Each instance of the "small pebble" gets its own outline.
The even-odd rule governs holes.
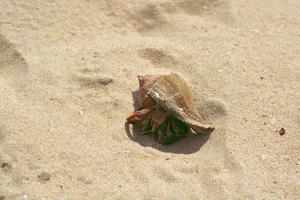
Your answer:
[[[4,162],[2,163],[1,164],[1,168],[5,168],[10,167],[9,163]]]
[[[0,196],[0,200],[5,200],[5,196]]]
[[[5,171],[3,172],[7,172],[11,170],[12,168],[12,167],[9,163],[5,162],[4,162],[2,163],[1,164],[1,168]]]
[[[262,160],[266,160],[266,158],[267,156],[263,154],[261,156]]]
[[[83,115],[83,111],[79,110],[79,114],[82,115]]]
[[[271,124],[274,125],[276,124],[277,120],[274,116],[271,121]]]
[[[82,176],[81,176],[77,178],[77,180],[85,184],[89,184],[87,185],[92,184],[92,180],[89,179],[89,178]]]
[[[166,158],[166,160],[169,160],[171,158]]]
[[[94,57],[96,57],[100,54],[98,52],[94,52],[93,58]]]
[[[38,176],[39,180],[45,182],[45,181],[49,181],[51,177],[51,175],[49,173],[45,172],[42,173]]]
[[[265,78],[264,77],[260,77],[261,80]]]
[[[281,135],[284,135],[285,133],[285,129],[283,128],[282,127],[279,131],[280,136]]]

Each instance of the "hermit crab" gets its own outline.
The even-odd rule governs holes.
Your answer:
[[[127,122],[136,124],[142,127],[142,134],[152,133],[155,139],[160,143],[165,144],[169,144],[186,137],[189,132],[196,134],[212,132],[211,131],[215,128],[208,123],[206,119],[198,113],[193,103],[192,93],[189,87],[182,77],[175,73],[172,73],[168,75],[154,75],[138,76],[140,89],[139,90],[139,100],[140,108],[127,118]]]

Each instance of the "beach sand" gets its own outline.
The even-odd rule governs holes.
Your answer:
[[[300,5],[299,0],[233,0],[229,1],[223,0],[134,0],[130,1],[114,0],[36,0],[32,1],[0,0],[0,200],[22,200],[153,199],[281,199],[300,200],[300,19],[299,15]],[[138,128],[125,125],[126,118],[134,110],[138,86],[137,75],[154,74],[168,74],[172,72],[180,74],[192,87],[199,112],[205,112],[216,128],[210,135],[191,135],[186,139],[169,146],[160,145],[150,135],[140,136]],[[285,134],[279,134],[281,127],[285,130]]]

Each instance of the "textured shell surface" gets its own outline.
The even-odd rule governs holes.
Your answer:
[[[196,110],[193,104],[193,101],[191,89],[182,77],[175,73],[167,75],[158,76],[148,88],[148,93],[153,99],[156,102],[162,107],[170,114],[186,123],[197,133],[205,133],[215,128],[210,125],[208,121],[201,116]]]

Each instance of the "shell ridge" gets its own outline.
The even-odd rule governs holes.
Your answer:
[[[198,113],[194,107],[193,102],[191,96],[192,95],[190,89],[187,85],[185,81],[178,75],[173,73],[173,74],[162,76],[157,78],[154,82],[149,89],[149,94],[153,99],[156,102],[164,109],[168,112],[173,116],[186,123],[197,133],[201,133],[205,132],[205,130],[209,129],[213,129],[215,128],[208,123],[207,124],[205,119]]]

